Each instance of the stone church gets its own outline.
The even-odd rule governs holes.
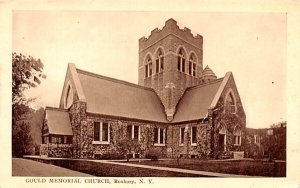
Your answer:
[[[219,79],[208,66],[203,69],[203,38],[198,33],[195,37],[189,28],[179,28],[175,19],[170,19],[165,22],[165,26],[161,29],[157,28],[151,31],[149,38],[143,37],[139,39],[138,85],[124,81],[96,74],[79,69],[73,64],[69,63],[59,105],[60,108],[46,107],[42,133],[43,141],[40,149],[40,153],[49,157],[96,158],[111,152],[118,152],[120,143],[127,138],[139,144],[139,149],[130,152],[132,158],[143,158],[149,149],[156,148],[160,151],[161,157],[168,158],[178,157],[193,158],[231,158],[236,153],[244,151],[243,144],[245,137],[245,131],[246,117],[232,72],[228,72]]]

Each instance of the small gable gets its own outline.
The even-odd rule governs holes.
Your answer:
[[[73,135],[69,114],[67,111],[60,109],[46,107],[46,120],[47,124],[46,127],[48,128],[48,132],[49,134],[62,135]]]
[[[207,116],[208,110],[221,84],[223,80],[224,79],[219,79],[212,82],[198,86],[187,89],[182,98],[179,102],[177,106],[177,109],[173,122],[177,122],[193,120],[204,118]]]

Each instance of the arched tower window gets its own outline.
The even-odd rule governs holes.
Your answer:
[[[233,93],[230,91],[227,95],[225,99],[225,111],[231,113],[236,113],[236,103]]]
[[[164,55],[161,49],[162,48],[159,48],[156,55],[156,73],[162,72],[164,67]]]
[[[177,67],[180,72],[185,72],[185,54],[183,48],[180,48],[178,54],[178,67]]]
[[[152,75],[152,60],[149,54],[146,59],[145,70],[145,76],[146,78]]]
[[[193,52],[190,56],[189,61],[189,74],[193,76],[196,76],[196,59],[194,54]]]
[[[65,108],[69,108],[71,105],[73,101],[73,91],[71,86],[70,83],[69,83],[67,87],[65,98],[64,106]]]

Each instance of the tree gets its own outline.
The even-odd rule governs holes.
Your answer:
[[[34,101],[34,98],[26,98],[24,95],[24,91],[37,86],[41,83],[41,79],[45,79],[46,77],[43,73],[43,64],[40,59],[36,59],[30,56],[28,57],[22,54],[18,54],[14,52],[12,55],[12,146],[12,150],[13,156],[21,156],[28,153],[31,146],[32,148],[32,139],[30,135],[30,126],[27,120],[28,114],[32,112],[28,105],[30,102]]]
[[[22,155],[27,154],[31,154],[34,145],[33,144],[33,140],[30,134],[30,128],[29,123],[25,121],[21,121],[13,128],[16,130],[13,130],[13,155],[17,157],[22,157]]]
[[[123,139],[118,142],[117,148],[118,146],[118,151],[119,151],[125,156],[128,162],[130,158],[130,154],[135,153],[139,153],[141,150],[141,143],[133,139],[129,138],[125,138]]]
[[[269,127],[272,128],[277,128],[282,127],[286,127],[286,123],[287,125],[286,121],[280,121],[282,122],[274,123]]]
[[[31,135],[33,139],[34,145],[40,145],[42,142],[42,134],[41,136],[42,131],[42,127],[44,116],[45,111],[42,107],[37,110],[32,111],[32,114],[31,112],[29,118],[29,122],[31,129]]]

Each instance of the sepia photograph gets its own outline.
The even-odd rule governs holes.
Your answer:
[[[12,176],[39,177],[218,177],[260,178],[271,177],[286,177],[287,119],[286,113],[287,13],[237,12],[212,12],[98,11],[30,10],[13,10],[12,15],[12,88]],[[108,183],[139,184],[135,179],[107,179]],[[75,179],[66,179],[62,181],[84,181]]]
[[[230,0],[194,1],[143,1],[126,0],[110,2],[105,0],[89,1],[75,0],[71,2],[51,0],[0,1],[0,167],[0,188],[15,187],[45,188],[54,187],[198,187],[212,188],[217,187],[262,187],[280,187],[299,188],[300,148],[300,97],[299,57],[300,41],[300,5],[298,1],[289,0],[243,1]]]

